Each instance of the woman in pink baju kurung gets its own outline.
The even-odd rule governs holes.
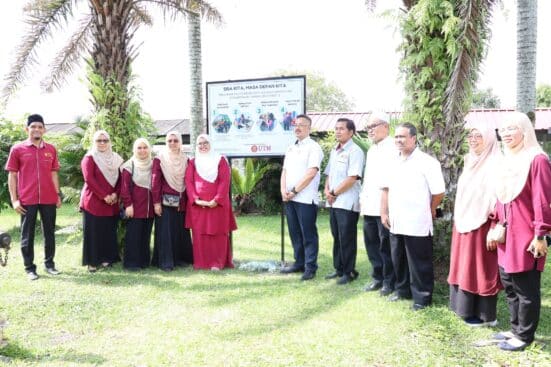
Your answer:
[[[229,195],[230,181],[230,167],[225,158],[212,151],[208,135],[201,134],[198,138],[195,158],[190,160],[186,172],[185,179],[188,198],[187,206],[186,227],[192,229],[194,269],[204,269],[219,270],[225,268],[233,268],[232,255],[230,243],[230,232],[237,229]]]
[[[501,349],[509,351],[521,350],[533,342],[539,319],[541,304],[541,274],[543,270],[548,249],[545,237],[551,230],[551,168],[548,157],[538,144],[532,124],[526,115],[516,111],[498,130],[504,144],[505,158],[497,180],[497,221],[507,227],[503,243],[499,243],[497,236],[488,235],[488,247],[497,247],[499,271],[509,309],[511,330],[496,334],[496,338],[504,340],[498,345]]]

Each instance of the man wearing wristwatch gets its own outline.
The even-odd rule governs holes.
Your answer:
[[[280,188],[283,202],[285,203],[286,215],[289,233],[293,247],[295,260],[294,265],[281,269],[281,273],[288,273],[303,272],[301,280],[306,281],[314,278],[318,267],[317,262],[319,243],[316,222],[319,199],[318,189],[320,180],[320,167],[323,156],[322,150],[318,143],[311,139],[309,135],[311,128],[311,119],[306,115],[298,115],[294,127],[294,131],[297,141],[286,150],[280,182]]]
[[[357,225],[360,210],[359,197],[361,186],[361,178],[364,166],[365,156],[364,152],[353,142],[352,137],[356,131],[354,122],[346,118],[339,118],[335,126],[335,137],[339,144],[332,150],[328,164],[324,172],[326,176],[325,189],[326,203],[330,213],[330,225],[333,238],[333,264],[336,271],[326,276],[326,279],[337,278],[337,284],[342,285],[349,283],[358,277],[358,273],[355,268],[357,248]]]
[[[37,213],[40,213],[43,231],[45,254],[45,271],[51,275],[59,274],[55,267],[54,259],[55,251],[55,232],[56,209],[61,206],[61,201],[59,189],[58,172],[60,167],[56,150],[54,146],[43,141],[43,136],[46,131],[42,116],[35,114],[28,116],[26,131],[29,139],[14,145],[11,149],[5,168],[8,172],[8,185],[11,202],[14,209],[21,217],[21,249],[25,268],[29,281],[38,279],[34,257],[34,237]]]

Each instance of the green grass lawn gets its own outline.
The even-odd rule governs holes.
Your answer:
[[[359,243],[357,267],[360,273],[360,279],[344,287],[323,279],[323,275],[331,271],[331,238],[326,214],[319,217],[320,249],[318,276],[311,282],[299,282],[299,276],[226,270],[218,273],[187,268],[168,273],[153,269],[137,273],[124,272],[119,264],[108,270],[90,274],[81,265],[81,245],[79,236],[58,235],[56,263],[62,274],[56,277],[45,275],[41,265],[43,254],[40,235],[35,250],[40,279],[34,282],[28,281],[25,275],[19,250],[18,218],[8,210],[0,214],[0,227],[9,230],[15,241],[7,267],[0,269],[0,317],[9,319],[9,324],[4,333],[10,343],[0,351],[0,362],[10,366],[432,366],[551,366],[550,346],[551,336],[551,278],[546,270],[543,281],[543,303],[536,343],[522,353],[504,353],[495,346],[476,348],[471,345],[508,326],[508,314],[502,295],[499,302],[498,318],[500,329],[475,329],[467,327],[447,309],[447,285],[437,284],[433,307],[415,313],[410,310],[410,302],[390,303],[376,294],[363,292],[362,288],[369,280],[369,265],[361,239]],[[276,216],[238,217],[239,230],[234,233],[234,258],[240,262],[252,260],[278,260],[280,256],[280,218]],[[58,226],[79,225],[81,215],[67,206],[58,212]],[[285,250],[288,258],[293,256],[288,238]]]

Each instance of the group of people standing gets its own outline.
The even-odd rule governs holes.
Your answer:
[[[464,160],[464,168],[457,184],[449,277],[451,309],[470,326],[496,326],[497,293],[504,289],[510,313],[511,330],[493,335],[501,350],[522,350],[533,341],[538,324],[541,304],[540,282],[547,252],[546,237],[551,231],[551,166],[548,157],[537,142],[535,132],[527,116],[516,111],[501,123],[498,130],[503,150],[499,145],[495,131],[482,126],[468,129],[467,139],[469,151]],[[102,130],[94,134],[91,148],[81,163],[84,180],[80,203],[83,219],[83,264],[92,272],[118,261],[117,228],[121,213],[127,218],[123,266],[131,271],[154,265],[166,271],[192,263],[195,268],[217,270],[233,266],[229,234],[237,228],[229,196],[230,168],[226,159],[213,151],[209,137],[203,134],[197,138],[195,157],[190,159],[183,153],[181,135],[176,132],[167,133],[165,148],[153,159],[149,142],[141,137],[134,142],[132,158],[125,162],[112,148],[109,134]],[[390,301],[413,299],[412,310],[421,310],[431,304],[434,285],[432,223],[446,191],[440,163],[417,147],[417,130],[411,123],[400,123],[391,138],[388,114],[376,112],[371,114],[366,130],[372,143],[366,155],[352,140],[357,128],[351,119],[339,118],[335,126],[336,145],[332,148],[326,170],[324,191],[333,239],[333,271],[325,277],[343,285],[356,280],[357,224],[362,214],[365,249],[372,266],[372,282],[365,287],[365,291],[378,291]],[[12,207],[21,217],[21,247],[26,271],[30,280],[38,279],[33,251],[36,217],[40,213],[44,235],[46,273],[59,275],[54,263],[56,207],[61,205],[58,176],[59,164],[55,147],[43,141],[44,121],[40,115],[30,115],[27,122],[28,139],[12,147],[6,166]],[[314,278],[318,269],[319,238],[316,225],[323,151],[310,136],[312,120],[305,114],[296,117],[294,132],[297,139],[286,151],[280,182],[295,262],[281,269],[282,273],[302,273],[301,279],[307,281]],[[152,228],[155,232],[153,255],[149,254]]]
[[[134,141],[132,157],[126,162],[112,149],[110,136],[105,130],[98,130],[93,136],[90,149],[80,164],[84,181],[79,206],[83,216],[83,251],[82,262],[91,273],[120,261],[117,234],[121,217],[126,219],[123,258],[123,268],[135,271],[152,265],[169,272],[178,266],[192,265],[196,269],[219,270],[233,265],[229,234],[237,228],[229,197],[230,169],[226,159],[211,149],[209,137],[203,134],[198,137],[195,157],[190,159],[183,151],[181,135],[176,130],[167,134],[165,148],[153,159],[151,144],[142,137]],[[34,232],[37,215],[40,212],[45,240],[45,271],[53,276],[59,274],[53,260],[55,253],[55,223],[56,207],[61,205],[58,175],[59,163],[56,148],[41,139],[46,130],[43,118],[39,115],[28,116],[26,131],[29,139],[12,146],[6,166],[9,176],[8,184],[13,208],[21,215],[22,231],[21,247],[28,279],[33,280],[39,279],[34,262]],[[153,254],[150,253],[150,240],[154,228]]]
[[[503,144],[503,153],[500,148],[495,131],[484,127],[469,128],[467,136],[469,151],[464,160],[464,168],[457,184],[449,277],[450,291],[450,308],[470,326],[496,326],[497,293],[504,288],[510,314],[511,330],[495,334],[492,338],[505,351],[522,350],[534,340],[541,305],[540,282],[548,247],[544,237],[551,232],[551,169],[549,159],[538,143],[531,122],[525,114],[515,112],[499,125],[498,132]],[[337,278],[337,284],[346,284],[359,277],[355,267],[357,247],[356,228],[360,213],[363,217],[364,244],[372,269],[372,281],[365,287],[365,291],[377,291],[391,302],[413,298],[412,309],[416,311],[431,305],[434,285],[433,250],[433,221],[437,216],[437,209],[444,197],[445,185],[440,163],[417,147],[417,130],[411,123],[401,123],[395,129],[394,138],[390,137],[389,115],[382,112],[373,112],[366,127],[371,144],[366,156],[352,140],[355,130],[354,122],[344,118],[338,120],[335,127],[336,146],[332,150],[325,173],[326,177],[324,192],[329,211],[331,232],[333,236],[333,271],[325,279]],[[295,260],[292,265],[282,268],[281,273],[302,273],[302,281],[315,278],[319,245],[316,221],[322,152],[318,144],[310,138],[311,120],[307,115],[299,115],[295,130],[296,142],[287,149],[281,179],[281,188]]]

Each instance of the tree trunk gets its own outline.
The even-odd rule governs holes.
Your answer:
[[[201,134],[204,130],[203,122],[202,67],[201,42],[201,19],[199,14],[190,12],[188,15],[188,33],[189,51],[190,73],[190,90],[191,94],[190,123],[190,146],[192,154],[194,154],[197,136]]]
[[[130,43],[136,28],[129,15],[132,1],[128,0],[113,1],[109,0],[96,0],[91,2],[91,11],[95,19],[92,32],[94,40],[91,52],[91,65],[94,71],[106,81],[112,80],[118,83],[123,91],[128,92],[128,88],[130,72],[129,70],[132,59],[133,49]],[[106,108],[112,115],[123,117],[128,105],[128,97],[122,104],[113,98],[109,98],[103,101],[93,100],[96,113],[101,107]]]
[[[536,104],[536,63],[537,41],[537,0],[517,0],[517,91],[516,106],[517,110],[526,113],[535,110]]]

